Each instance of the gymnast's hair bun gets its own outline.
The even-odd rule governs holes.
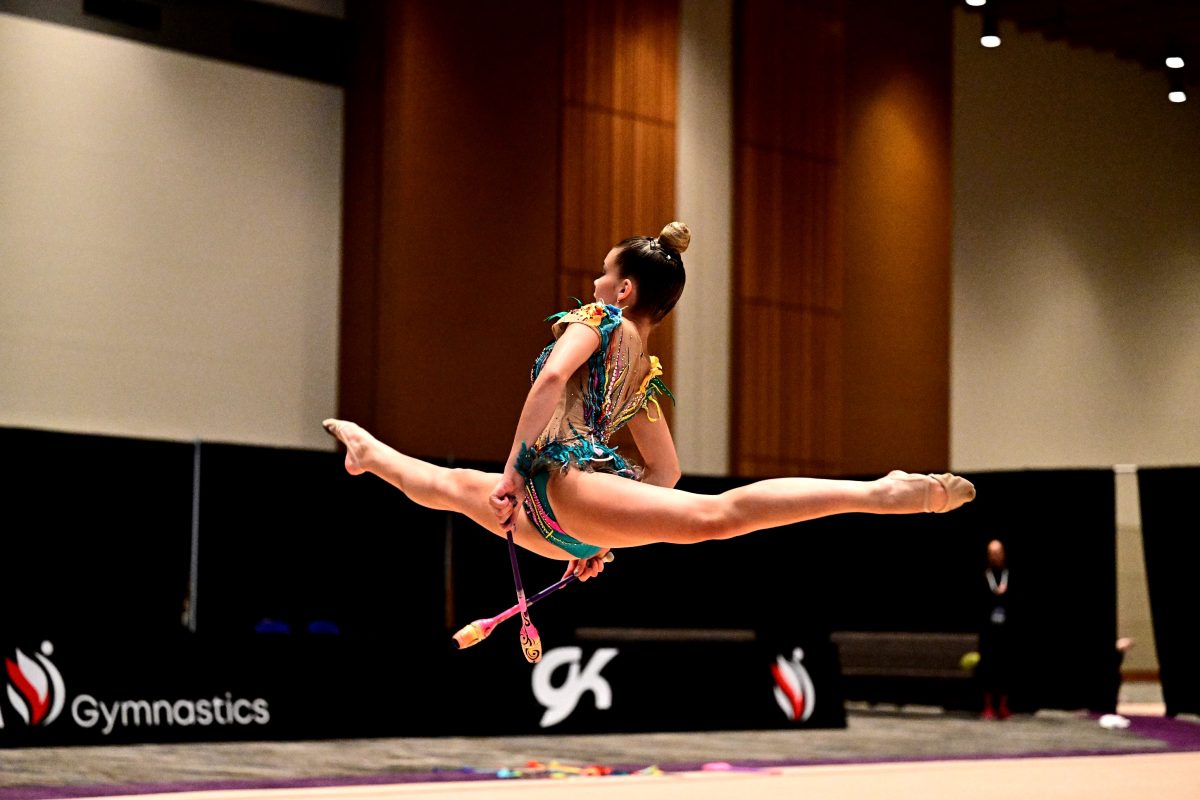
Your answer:
[[[690,243],[691,234],[686,224],[677,221],[673,221],[663,228],[659,236],[659,243],[669,248],[682,255],[687,249]]]

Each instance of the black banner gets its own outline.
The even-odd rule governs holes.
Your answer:
[[[514,620],[487,640],[467,650],[412,648],[401,640],[391,643],[330,636],[261,636],[220,640],[181,635],[170,641],[69,640],[4,643],[4,695],[0,700],[0,747],[363,737],[635,732],[845,726],[845,718],[830,644],[782,635],[774,641],[702,642],[556,639],[536,666],[526,663],[518,647],[518,626]]]

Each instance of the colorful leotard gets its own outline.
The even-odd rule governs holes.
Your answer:
[[[525,480],[524,508],[530,519],[547,540],[578,558],[589,558],[603,549],[584,543],[563,531],[555,518],[545,491],[552,469],[566,470],[570,468],[609,472],[637,480],[641,469],[631,464],[607,444],[611,436],[644,408],[651,421],[657,420],[649,406],[658,407],[658,395],[673,397],[661,379],[662,369],[656,356],[646,356],[636,326],[623,324],[621,308],[595,303],[551,316],[553,339],[536,359],[530,378],[535,381],[558,339],[570,324],[585,324],[599,336],[599,347],[570,379],[547,426],[531,446],[523,446],[515,466]]]

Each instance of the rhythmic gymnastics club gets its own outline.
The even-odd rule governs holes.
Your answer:
[[[518,613],[520,609],[519,603],[492,617],[478,619],[461,628],[453,637],[455,649],[464,649],[478,643],[489,636],[495,626]],[[578,575],[570,574],[527,599],[526,607],[530,606],[578,579]],[[611,551],[605,554],[603,561],[608,564],[613,561],[614,555]]]
[[[504,525],[509,551],[517,598],[517,605],[522,621],[520,640],[523,653],[529,663],[535,663],[541,660],[542,650],[539,634],[529,618],[528,607],[519,570],[514,534],[517,522],[517,504],[515,496],[509,495],[508,498],[512,504],[512,513]]]

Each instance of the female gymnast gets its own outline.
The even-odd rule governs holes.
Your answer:
[[[896,470],[872,482],[790,477],[763,480],[710,496],[673,489],[681,473],[672,437],[658,409],[658,399],[669,395],[657,357],[649,355],[648,339],[655,326],[670,312],[682,293],[685,277],[682,256],[691,239],[684,224],[672,221],[658,237],[638,236],[619,242],[605,257],[601,274],[595,281],[595,302],[552,317],[553,340],[535,360],[531,384],[502,474],[441,467],[400,453],[352,422],[329,418],[322,425],[346,446],[345,468],[352,474],[374,473],[426,508],[458,511],[502,538],[510,526],[517,544],[540,555],[569,561],[565,574],[586,580],[603,571],[608,550],[662,542],[684,544],[735,537],[759,530],[847,512],[894,514],[950,511],[975,498],[975,486],[960,476],[911,474]],[[627,423],[645,464],[636,467],[607,445],[611,435]]]

